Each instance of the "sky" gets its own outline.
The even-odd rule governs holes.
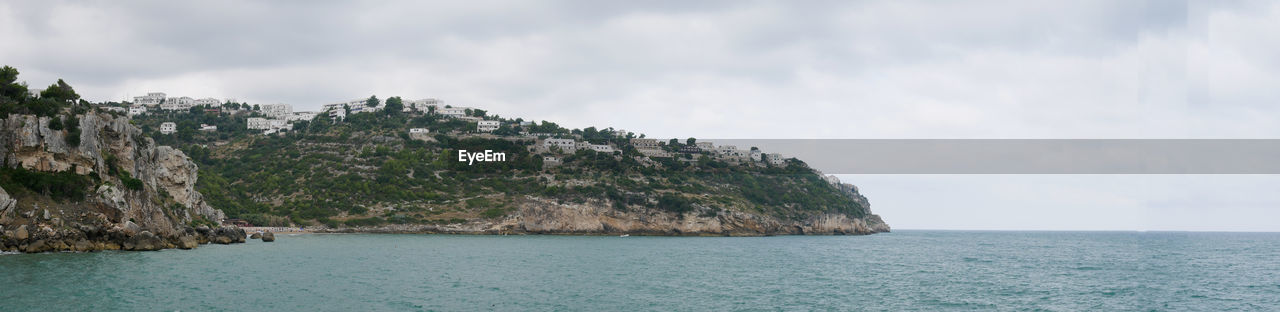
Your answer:
[[[1269,1],[652,1],[386,1],[353,3],[332,1],[212,2],[142,1],[32,1],[0,4],[0,62],[22,70],[21,79],[38,88],[64,78],[87,100],[121,100],[156,90],[179,96],[229,98],[255,103],[289,103],[297,110],[318,110],[322,104],[367,97],[440,98],[447,104],[480,107],[500,116],[553,121],[567,127],[616,127],[657,137],[783,139],[994,138],[1276,138],[1280,132],[1280,44],[1280,3]],[[1257,175],[839,175],[861,187],[877,212],[896,228],[937,229],[1156,230],[1280,231],[1280,199],[1276,176]]]

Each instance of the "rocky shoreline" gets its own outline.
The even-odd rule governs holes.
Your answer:
[[[515,211],[501,218],[472,220],[467,222],[451,224],[392,224],[379,226],[331,228],[325,227],[310,227],[308,231],[320,233],[403,233],[495,235],[508,234],[591,235],[707,236],[834,235],[865,235],[888,232],[890,228],[878,215],[872,214],[862,217],[856,217],[835,213],[825,213],[812,215],[802,220],[784,220],[770,216],[734,211],[700,211],[678,214],[652,209],[640,209],[624,211],[613,208],[606,202],[594,200],[579,204],[562,204],[551,200],[529,197],[517,203]]]
[[[69,251],[84,252],[110,250],[151,251],[165,249],[192,249],[204,244],[224,244],[245,243],[246,232],[233,226],[213,228],[202,226],[194,228],[187,227],[181,232],[170,234],[158,234],[140,228],[131,222],[127,222],[125,226],[78,225],[59,229],[54,229],[46,225],[33,228],[23,225],[14,230],[5,229],[0,237],[0,251],[6,251],[30,253]]]

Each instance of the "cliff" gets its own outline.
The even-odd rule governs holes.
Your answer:
[[[818,235],[862,235],[889,232],[891,228],[877,215],[856,217],[835,213],[816,214],[801,220],[786,220],[763,214],[705,208],[683,213],[673,213],[656,209],[643,208],[627,211],[617,210],[604,200],[592,200],[581,204],[563,203],[548,199],[529,196],[519,201],[517,208],[499,218],[478,219],[446,225],[408,224],[355,227],[321,228],[316,230],[334,232],[438,233],[465,234],[577,234],[610,235],[624,234],[635,235],[716,236]]]
[[[88,113],[75,116],[58,115],[59,120],[77,120],[79,141],[67,139],[76,132],[50,129],[51,117],[12,114],[0,120],[0,162],[10,176],[6,188],[0,190],[0,248],[25,252],[111,250],[152,250],[166,248],[193,248],[200,243],[215,242],[226,243],[243,242],[243,230],[217,227],[225,214],[206,203],[202,194],[194,189],[197,181],[197,165],[181,151],[167,146],[158,146],[127,118],[103,114]],[[63,178],[53,185],[40,185],[36,179],[51,176]],[[75,188],[66,191],[70,196],[50,196],[49,188]],[[84,185],[64,181],[81,181]]]

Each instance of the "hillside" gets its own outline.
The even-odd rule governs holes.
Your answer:
[[[797,159],[767,161],[723,154],[693,140],[657,142],[656,146],[638,149],[634,140],[643,136],[606,128],[566,129],[550,122],[532,123],[490,115],[479,109],[466,109],[466,116],[449,116],[439,111],[455,109],[446,105],[406,108],[398,97],[372,102],[373,112],[353,113],[347,105],[345,118],[332,118],[322,113],[309,120],[294,122],[291,131],[267,135],[244,128],[250,118],[262,117],[263,109],[240,103],[225,103],[218,109],[193,108],[188,111],[152,111],[133,120],[161,143],[180,147],[200,165],[197,188],[211,205],[225,211],[228,217],[261,226],[309,226],[329,230],[471,233],[614,233],[702,235],[863,234],[888,231],[888,226],[870,211],[868,202],[852,185],[833,183]],[[505,161],[482,162],[458,161],[458,151],[489,151],[505,154]],[[164,121],[178,124],[174,135],[155,132]],[[548,147],[553,139],[577,141],[577,147]],[[195,131],[197,124],[218,125],[217,131]],[[496,122],[496,129],[477,130],[480,121]]]
[[[167,248],[193,248],[202,243],[223,243],[244,242],[244,231],[234,228],[220,228],[219,223],[225,214],[208,204],[196,189],[197,167],[182,151],[166,146],[158,146],[128,119],[101,112],[88,103],[81,101],[70,86],[61,81],[40,93],[29,93],[24,85],[15,82],[17,71],[5,66],[0,88],[0,158],[0,233],[0,250],[29,252],[112,250],[153,250]]]

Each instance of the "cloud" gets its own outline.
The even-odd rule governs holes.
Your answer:
[[[441,98],[450,104],[482,107],[502,116],[554,121],[571,127],[614,126],[659,137],[740,138],[1273,138],[1280,133],[1279,112],[1280,38],[1268,32],[1280,28],[1280,4],[1272,2],[1111,1],[1033,2],[1007,1],[679,1],[633,2],[578,1],[360,2],[174,2],[170,1],[114,2],[43,1],[0,4],[0,60],[19,68],[30,85],[43,86],[63,77],[91,100],[117,100],[155,90],[196,97],[228,97],[258,103],[291,103],[300,110],[370,95]]]

